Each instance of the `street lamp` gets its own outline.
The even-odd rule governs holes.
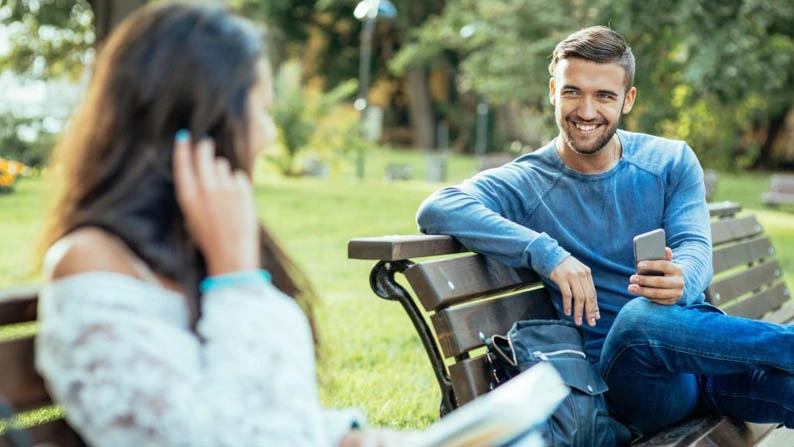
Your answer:
[[[368,93],[373,34],[378,17],[395,18],[397,13],[395,6],[388,0],[363,0],[355,7],[354,16],[363,22],[360,47],[359,76],[359,89],[357,98],[354,103],[354,107],[360,112],[359,134],[363,137],[367,137],[366,127],[367,113],[369,107],[367,97]],[[364,177],[364,158],[363,147],[359,146],[357,157],[357,175],[360,180]]]

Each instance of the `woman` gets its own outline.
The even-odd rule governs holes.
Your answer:
[[[250,178],[257,150],[271,143],[275,130],[267,111],[272,97],[270,72],[260,34],[248,23],[214,7],[174,4],[142,8],[122,23],[101,49],[85,100],[56,149],[55,163],[63,181],[45,233],[44,273],[48,283],[41,293],[36,363],[56,400],[66,408],[68,422],[92,445],[345,445],[405,443],[410,435],[391,432],[350,430],[362,423],[356,411],[328,411],[319,406],[314,363],[312,317],[307,282],[256,219]]]

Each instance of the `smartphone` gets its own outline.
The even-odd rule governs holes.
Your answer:
[[[655,276],[662,276],[663,272],[645,270],[641,270],[636,267],[640,261],[649,260],[666,260],[666,253],[665,249],[666,245],[665,231],[661,228],[635,236],[633,240],[635,261],[635,268],[640,275]]]

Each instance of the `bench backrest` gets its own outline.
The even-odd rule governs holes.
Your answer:
[[[58,408],[53,406],[52,400],[44,385],[43,378],[35,371],[34,360],[34,351],[35,323],[37,314],[38,286],[25,286],[0,291],[0,394],[12,408],[24,425],[28,425],[27,431],[35,443],[49,443],[56,446],[73,447],[85,445],[63,420],[62,413]],[[0,445],[15,445],[6,432],[4,437],[0,437]],[[7,428],[9,421],[2,417],[2,422]]]
[[[789,175],[777,174],[771,176],[770,181],[770,191],[772,192],[790,194],[794,194],[794,175]]]
[[[416,298],[418,316],[411,316],[434,366],[445,371],[436,371],[443,394],[446,380],[451,390],[453,409],[490,390],[481,337],[506,332],[516,320],[527,318],[558,318],[539,276],[532,271],[510,268],[480,255],[470,254],[442,259],[416,260],[420,257],[466,252],[450,237],[418,235],[352,239],[348,247],[350,259],[380,259],[384,268],[394,270],[394,264],[402,261],[404,274]],[[794,306],[782,306],[789,298],[789,292],[782,281],[782,274],[769,239],[754,216],[735,216],[741,207],[733,203],[711,204],[715,278],[706,292],[707,299],[732,314],[758,318],[768,314],[769,319],[779,322],[787,321],[794,317]],[[373,271],[372,283],[376,293],[387,290],[376,267]],[[404,302],[403,306],[411,314],[410,305]],[[423,332],[433,334],[426,340]],[[419,328],[423,320],[427,327]],[[442,413],[452,408],[442,408]]]

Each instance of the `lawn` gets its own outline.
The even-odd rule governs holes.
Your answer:
[[[439,392],[419,339],[399,305],[376,298],[367,285],[370,262],[346,260],[346,242],[351,237],[416,232],[414,214],[417,207],[428,194],[443,184],[424,182],[424,160],[421,154],[394,151],[372,155],[368,160],[367,176],[364,180],[342,179],[281,179],[269,175],[257,183],[256,196],[261,216],[311,278],[322,301],[320,309],[321,351],[320,379],[323,402],[332,407],[359,406],[364,408],[374,425],[406,428],[422,428],[437,418]],[[32,242],[39,231],[46,206],[47,188],[42,179],[25,179],[14,194],[0,195],[0,250],[0,287],[36,281]],[[755,212],[772,237],[789,284],[794,284],[794,212],[790,210],[768,210],[760,208],[758,196],[767,186],[769,176],[721,174],[715,200],[736,200]],[[390,162],[415,165],[415,180],[402,182],[383,181],[384,167]],[[474,160],[469,157],[454,157],[449,164],[449,183],[456,182],[474,172]]]

